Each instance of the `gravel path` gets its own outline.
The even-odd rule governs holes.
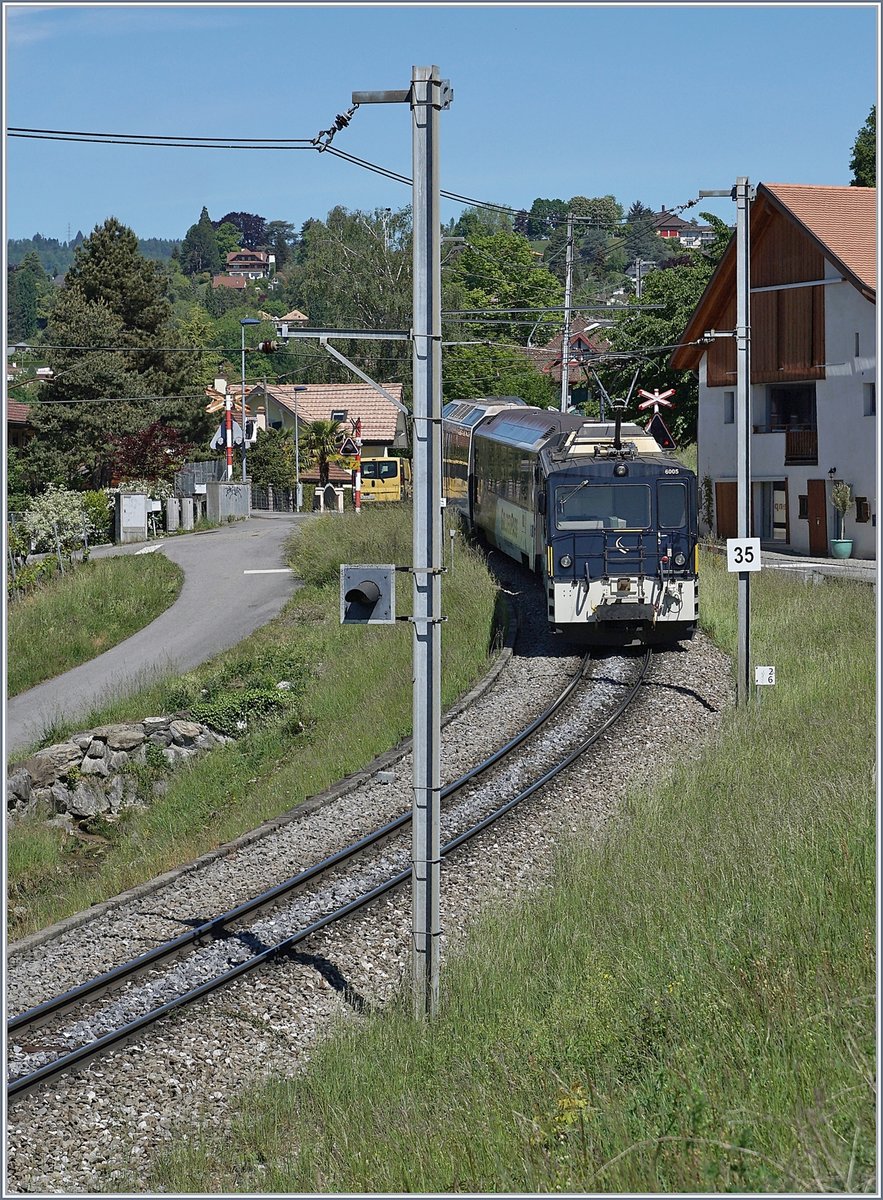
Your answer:
[[[273,965],[159,1025],[130,1046],[84,1071],[24,1098],[10,1111],[7,1130],[7,1190],[19,1194],[71,1194],[144,1190],[147,1167],[157,1147],[199,1125],[224,1126],[234,1095],[258,1077],[298,1072],[308,1060],[311,1047],[338,1021],[390,998],[410,971],[410,888],[385,896],[342,926],[335,925],[307,941],[291,961]],[[592,752],[481,838],[459,850],[442,870],[443,947],[491,900],[509,897],[548,876],[560,841],[575,830],[601,830],[633,783],[644,783],[712,735],[732,697],[730,662],[700,634],[683,649],[656,653],[642,698]],[[95,918],[12,955],[7,980],[9,1013],[17,1012],[145,949],[293,874],[411,804],[410,756],[391,769],[256,841],[183,874],[155,892],[102,911]],[[520,729],[554,697],[580,660],[521,601],[523,593],[539,612],[533,580],[500,560],[499,571],[519,610],[520,634],[515,653],[493,687],[444,729],[443,778],[450,782]],[[616,680],[623,658],[610,655],[593,663],[593,676]],[[617,770],[609,771],[614,747]]]

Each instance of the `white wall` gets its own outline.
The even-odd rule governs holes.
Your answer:
[[[785,433],[753,434],[751,444],[751,473],[753,482],[788,480],[789,542],[782,545],[808,554],[809,547],[808,521],[798,518],[798,495],[807,495],[807,479],[825,479],[829,494],[828,469],[836,466],[836,478],[851,483],[854,496],[868,497],[872,517],[877,514],[876,473],[879,436],[876,416],[865,415],[866,387],[876,380],[876,307],[849,283],[832,283],[826,287],[825,311],[826,378],[816,383],[818,442],[818,465],[785,466]],[[725,387],[707,387],[707,355],[703,355],[699,368],[698,473],[700,481],[707,475],[714,481],[736,480],[736,424],[724,424],[725,391],[736,392],[736,381]],[[876,557],[876,530],[873,520],[857,524],[854,509],[846,521],[846,536],[854,539],[853,557],[872,558]],[[764,424],[766,385],[751,386],[752,424]],[[839,518],[832,506],[828,505],[828,538],[837,536]],[[826,262],[826,278],[839,278],[839,274]],[[856,333],[859,341],[859,355],[855,353]]]

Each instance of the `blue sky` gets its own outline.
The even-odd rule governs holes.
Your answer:
[[[878,96],[877,4],[348,5],[228,4],[36,5],[4,3],[5,126],[101,132],[222,137],[312,137],[349,107],[352,90],[407,88],[412,65],[437,64],[454,89],[454,103],[441,117],[441,187],[470,196],[528,209],[535,198],[613,195],[627,208],[637,199],[655,209],[683,204],[703,189],[729,188],[741,174],[753,181],[847,185],[853,140]],[[350,208],[401,207],[410,201],[410,189],[323,154],[103,146],[6,138],[4,167],[6,236],[65,239],[115,216],[142,237],[181,238],[206,205],[213,219],[240,209],[299,225],[339,204]],[[410,113],[406,105],[363,105],[333,143],[344,151],[411,175]],[[685,216],[709,210],[733,221],[731,201],[704,201]],[[463,205],[446,203],[443,217],[457,216]]]

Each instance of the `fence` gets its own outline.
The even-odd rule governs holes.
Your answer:
[[[25,514],[21,512],[7,512],[7,564],[8,568],[7,593],[13,598],[21,586],[20,575],[25,570],[22,580],[29,576],[35,578],[33,571],[25,571],[31,558],[39,562],[54,558],[62,576],[66,573],[66,563],[71,566],[75,561],[75,554],[80,553],[84,562],[90,553],[88,521],[83,521],[82,532],[79,536],[62,538],[57,522],[52,522],[54,548],[37,554],[38,541],[25,525]]]
[[[296,495],[293,489],[275,488],[271,486],[261,486],[251,485],[251,509],[260,511],[291,512],[296,512]]]
[[[190,463],[175,474],[174,479],[174,491],[176,496],[195,496],[196,487],[210,482],[223,480],[226,476],[226,464],[224,459],[208,460]]]

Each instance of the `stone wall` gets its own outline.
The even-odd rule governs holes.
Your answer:
[[[7,778],[7,823],[13,823],[22,816],[37,815],[60,827],[74,829],[77,823],[98,815],[115,815],[121,808],[147,802],[151,797],[143,794],[145,781],[151,777],[150,767],[169,769],[232,740],[180,715],[165,717],[149,717],[135,724],[116,724],[74,734],[66,741],[45,748],[27,760],[12,767]],[[163,789],[162,778],[151,779],[151,795]]]

